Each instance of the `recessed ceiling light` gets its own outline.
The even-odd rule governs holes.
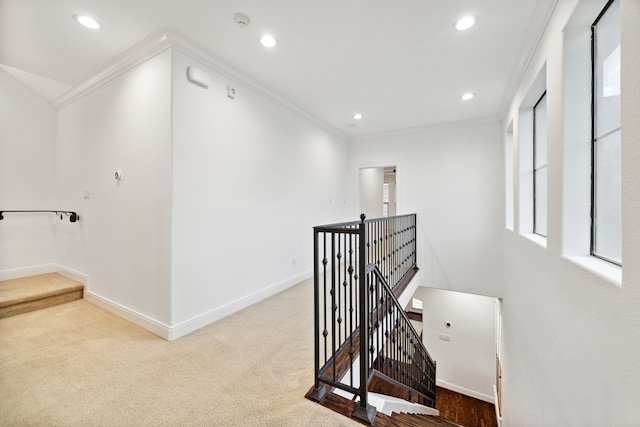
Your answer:
[[[355,120],[359,120],[363,118],[363,115],[360,113],[355,113],[353,116],[353,117]]]
[[[268,34],[261,36],[260,43],[265,47],[271,48],[274,47],[278,44],[278,40],[273,36]]]
[[[476,16],[469,15],[461,18],[456,22],[455,27],[457,30],[462,31],[466,30],[474,26],[477,20]]]
[[[77,15],[73,15],[73,18],[80,24],[87,28],[95,30],[102,28],[102,25],[95,19],[89,16],[80,14],[75,14]]]
[[[474,95],[476,94],[472,93],[469,92],[462,95],[461,98],[463,101],[467,101],[472,99],[476,96]]]

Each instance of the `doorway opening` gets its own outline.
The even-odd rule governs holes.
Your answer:
[[[397,166],[383,166],[379,167],[360,168],[360,212],[365,214],[368,218],[388,217],[397,215]]]

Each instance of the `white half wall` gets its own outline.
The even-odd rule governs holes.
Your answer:
[[[217,71],[216,64],[188,50],[174,49],[173,74],[173,192],[172,324],[176,326],[175,336],[179,336],[286,288],[312,275],[312,226],[346,220],[347,150],[346,140],[330,133],[243,83]],[[211,77],[211,85],[206,89],[187,80],[187,69],[193,65]],[[227,97],[227,86],[235,88],[235,100]]]
[[[44,99],[2,70],[0,70],[0,209],[13,210],[43,210],[64,209],[56,204],[55,187],[55,111]],[[14,214],[8,213],[0,223],[0,277],[13,278],[16,274],[41,271],[30,268],[52,264],[55,260],[55,232],[60,219],[52,214]]]
[[[498,238],[503,225],[502,194],[503,181],[502,134],[498,120],[486,120],[451,124],[400,133],[354,139],[350,144],[350,166],[353,171],[372,165],[397,165],[397,214],[418,213],[417,248],[419,273],[416,279],[421,285],[490,296],[500,296],[502,244]],[[353,187],[358,188],[358,173]]]

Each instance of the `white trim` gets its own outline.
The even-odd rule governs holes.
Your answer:
[[[493,396],[488,395],[468,389],[464,387],[458,386],[436,378],[436,385],[443,388],[468,396],[493,404],[496,404]]]
[[[575,265],[580,267],[609,283],[619,288],[622,287],[622,270],[620,267],[608,262],[597,258],[597,257],[585,255],[585,256],[572,255],[562,254],[561,258],[570,262]]]
[[[57,271],[56,264],[47,264],[35,266],[20,268],[5,270],[0,271],[0,281],[16,279],[31,276],[43,274],[52,273]]]
[[[546,249],[547,247],[547,238],[544,236],[532,233],[520,233],[521,236],[534,243],[541,247]]]
[[[391,416],[393,412],[399,413],[418,414],[424,414],[434,416],[439,416],[440,412],[437,409],[395,397],[378,393],[370,392],[368,394],[368,403],[375,407],[380,412],[386,415]]]
[[[537,29],[537,31],[527,31],[527,36],[523,45],[524,48],[515,72],[511,74],[505,86],[499,106],[499,116],[504,117],[508,112],[511,103],[527,72],[548,28],[552,17],[559,0],[548,0],[546,5],[542,2],[538,2],[531,19],[529,29]]]
[[[166,340],[169,340],[170,332],[170,327],[143,314],[137,312],[110,300],[93,293],[85,289],[84,298],[86,301],[95,305],[121,318],[131,322],[153,333]]]
[[[372,162],[361,164],[357,167],[357,173],[354,181],[355,189],[355,207],[357,210],[353,214],[359,218],[362,213],[361,198],[361,187],[360,170],[372,168],[383,168],[392,166],[396,168],[396,172],[395,176],[396,180],[396,190],[395,194],[396,198],[396,215],[403,215],[401,200],[402,200],[401,194],[402,172],[402,163],[399,159],[395,161],[390,161]],[[373,219],[372,217],[367,219]]]
[[[502,418],[500,414],[500,410],[498,406],[498,394],[496,385],[494,383],[493,387],[494,397],[494,404],[497,422],[498,427],[502,427]]]
[[[347,135],[342,132],[338,129],[312,115],[267,89],[247,76],[229,66],[198,47],[194,44],[172,33],[165,33],[171,47],[180,52],[200,62],[221,75],[241,85],[274,104],[305,120],[309,121],[337,137],[347,140]]]
[[[126,72],[141,64],[170,47],[170,43],[168,34],[161,32],[155,32],[130,48],[120,55],[106,68],[83,83],[73,88],[54,99],[51,103],[52,107],[57,111],[62,109]]]
[[[83,83],[73,88],[54,99],[51,104],[55,110],[59,111],[103,85],[167,49],[172,48],[202,63],[221,75],[241,85],[259,95],[274,104],[310,122],[337,137],[347,140],[347,136],[343,132],[303,110],[290,102],[280,97],[231,67],[190,42],[170,32],[158,30],[130,48],[120,55],[106,68]]]
[[[418,282],[417,277],[414,276],[408,285],[399,297],[397,298],[402,308],[404,309],[409,306],[409,304],[415,294],[417,289],[419,285]],[[420,270],[418,270],[417,274],[420,274]]]
[[[468,125],[488,123],[493,122],[502,123],[499,116],[493,115],[479,118],[457,121],[452,121],[444,122],[409,128],[353,136],[349,138],[349,142],[360,142],[384,137],[389,138],[407,135],[412,135],[428,131],[450,128],[453,125],[460,127]]]
[[[182,322],[169,328],[168,333],[168,340],[172,341],[188,334],[221,319],[267,298],[276,294],[312,277],[313,272],[310,270],[292,277],[283,281],[273,284],[255,292],[237,299],[221,306]]]
[[[81,283],[86,287],[88,286],[88,282],[89,276],[85,274],[69,268],[61,265],[55,265],[55,272],[63,276]]]

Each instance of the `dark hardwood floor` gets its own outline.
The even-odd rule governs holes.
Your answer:
[[[497,427],[497,422],[494,405],[490,403],[443,388],[437,386],[436,393],[436,407],[440,412],[441,417],[466,427]]]
[[[440,417],[416,414],[395,414],[391,417],[378,412],[373,423],[373,427],[451,427],[455,426],[470,427],[497,427],[494,406],[489,403],[442,388],[438,387],[436,395],[436,407],[440,412]],[[329,392],[320,404],[334,411],[342,414],[357,422],[361,421],[350,417],[357,404],[353,401]],[[309,393],[314,389],[310,388]]]

